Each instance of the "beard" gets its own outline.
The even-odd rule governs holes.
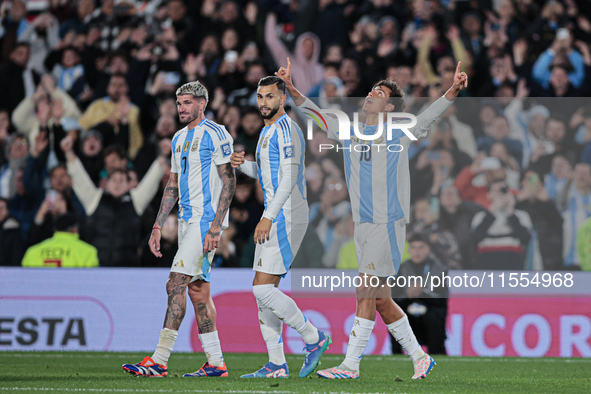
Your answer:
[[[277,107],[273,108],[271,108],[269,113],[266,115],[265,115],[261,112],[261,108],[259,108],[259,112],[260,112],[263,119],[270,119],[274,117],[277,113],[280,108],[280,103]]]
[[[187,125],[197,119],[198,115],[198,114],[189,113],[187,116],[186,120],[182,120],[181,116],[179,114],[179,122],[184,125]]]

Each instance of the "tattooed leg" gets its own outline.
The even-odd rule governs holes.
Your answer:
[[[173,272],[171,272],[168,280],[166,286],[168,297],[168,307],[167,309],[163,327],[166,328],[178,331],[186,311],[186,289],[192,277],[191,276]]]
[[[195,310],[195,315],[197,319],[198,326],[202,334],[213,332],[217,330],[216,321],[217,313],[212,299],[210,293],[210,284],[204,281],[198,280],[200,281],[193,282],[189,284],[189,294]]]

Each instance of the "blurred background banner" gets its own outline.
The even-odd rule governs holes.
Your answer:
[[[35,350],[150,351],[162,325],[162,310],[166,308],[166,293],[153,291],[165,285],[168,269],[64,269],[60,270],[0,268],[0,350]],[[448,307],[446,348],[449,355],[466,356],[591,357],[591,295],[582,285],[569,289],[555,288],[551,294],[532,287],[503,292],[488,287],[465,289],[451,287]],[[212,293],[217,309],[220,338],[224,352],[266,352],[256,315],[256,303],[251,291],[252,271],[248,269],[212,270]],[[297,298],[298,304],[306,316],[319,328],[331,333],[334,343],[329,352],[344,354],[355,311],[355,298],[311,298]],[[188,308],[185,324],[180,329],[174,351],[201,352],[193,310]],[[366,354],[391,354],[390,335],[379,318],[366,350]],[[287,353],[301,353],[303,346],[300,335],[286,327],[283,334]],[[574,273],[573,283],[590,283],[591,273]],[[290,274],[279,288],[289,293]],[[463,272],[449,271],[450,277],[462,276]],[[316,274],[330,274],[323,270],[312,270]]]

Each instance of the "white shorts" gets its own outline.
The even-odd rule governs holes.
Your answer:
[[[211,265],[215,253],[215,249],[204,255],[204,239],[210,227],[211,223],[202,223],[196,222],[188,223],[181,219],[178,223],[178,249],[173,260],[171,271],[191,276],[193,277],[191,281],[202,280],[209,282]]]
[[[308,223],[301,223],[293,224],[286,220],[281,220],[272,224],[269,236],[269,240],[262,244],[256,244],[253,270],[269,274],[285,276],[293,260],[299,249],[307,229]]]
[[[384,277],[396,275],[399,269],[404,248],[405,241],[406,227],[405,219],[402,218],[392,223],[355,223],[354,234],[354,242],[359,272],[377,276]]]

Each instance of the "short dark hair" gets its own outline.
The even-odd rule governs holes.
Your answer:
[[[111,169],[108,174],[107,179],[109,179],[113,176],[117,174],[123,174],[128,182],[129,182],[130,178],[128,172],[128,170],[124,168],[113,168],[115,169]]]
[[[126,151],[124,147],[118,144],[113,144],[108,146],[104,149],[103,156],[104,157],[106,157],[113,153],[117,154],[118,155],[120,159],[128,159]]]
[[[387,88],[391,90],[390,96],[391,100],[388,101],[394,104],[396,110],[402,111],[404,108],[404,92],[398,85],[393,78],[387,78],[389,79],[384,79],[376,83],[372,88],[372,90],[378,87],[382,86]]]
[[[410,244],[414,242],[422,242],[426,244],[430,247],[431,247],[431,245],[429,239],[427,235],[419,232],[418,232],[411,234],[408,239],[408,243]]]
[[[278,77],[276,76],[269,76],[262,78],[258,83],[257,87],[264,86],[268,86],[275,85],[276,83],[278,90],[280,90],[284,95],[286,92],[286,85],[284,81]]]

